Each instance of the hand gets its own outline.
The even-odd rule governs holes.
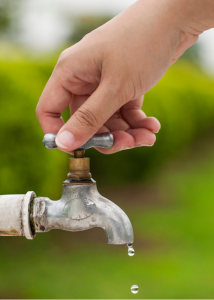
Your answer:
[[[51,77],[48,82],[42,94],[37,107],[37,116],[44,132],[58,133],[56,143],[61,150],[70,152],[85,143],[93,134],[108,131],[113,133],[115,141],[114,146],[110,149],[97,149],[102,153],[113,153],[124,149],[142,146],[152,146],[156,140],[155,133],[159,131],[160,125],[156,118],[148,117],[141,111],[143,95],[158,83],[172,63],[182,55],[184,51],[196,42],[199,34],[210,26],[209,22],[195,21],[195,16],[200,16],[199,1],[189,0],[188,4],[182,0],[140,0],[125,11],[104,25],[87,35],[78,43],[64,51],[61,55]],[[70,105],[71,117],[65,125],[60,114]],[[203,4],[207,1],[214,8],[211,0],[205,0]]]

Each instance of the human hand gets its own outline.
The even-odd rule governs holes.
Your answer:
[[[118,16],[86,36],[77,44],[63,51],[53,72],[43,92],[37,107],[37,116],[44,132],[58,133],[56,143],[61,150],[70,152],[85,143],[93,134],[108,131],[113,133],[115,142],[113,147],[109,149],[97,149],[103,153],[113,153],[124,149],[154,144],[156,138],[154,133],[159,132],[160,124],[155,118],[147,117],[141,110],[143,95],[158,83],[172,63],[188,48],[196,42],[199,34],[211,25],[195,20],[195,16],[199,15],[198,11],[192,10],[192,6],[200,1],[189,0],[188,4],[182,0],[140,0]],[[71,117],[65,125],[60,114],[70,105]],[[213,0],[204,0],[210,3]]]

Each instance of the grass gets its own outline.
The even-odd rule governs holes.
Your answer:
[[[94,229],[86,232],[74,233],[55,231],[38,235],[33,241],[29,241],[24,238],[12,237],[1,237],[0,260],[0,298],[7,298],[101,298],[173,298],[214,298],[214,292],[214,253],[214,221],[213,214],[214,208],[213,193],[214,160],[213,145],[209,141],[199,147],[197,144],[197,154],[192,148],[172,161],[161,170],[158,176],[145,186],[139,187],[132,186],[133,196],[138,189],[138,199],[142,190],[142,199],[136,203],[135,199],[130,199],[130,195],[113,198],[128,214],[134,227],[136,256],[130,258],[127,254],[127,248],[123,246],[110,246],[105,244],[104,235],[102,229]],[[139,294],[131,295],[130,286],[136,283],[139,287]],[[144,200],[143,196],[148,184],[150,193]]]

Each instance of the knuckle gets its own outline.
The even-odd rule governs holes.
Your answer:
[[[87,40],[91,41],[92,38],[96,38],[100,35],[97,34],[100,34],[100,29],[99,27],[95,29],[88,33],[83,36],[82,41],[86,41],[84,40],[89,41]]]
[[[63,50],[58,59],[56,66],[56,68],[63,66],[67,61],[67,59],[70,53],[70,48],[66,48],[68,49]]]
[[[131,109],[132,110],[136,111],[141,110],[141,107],[137,104],[132,104]]]
[[[66,48],[68,49],[63,50],[60,55],[59,57],[59,61],[61,59],[65,59],[63,58],[67,57],[68,53],[70,48]]]
[[[92,128],[97,128],[98,124],[97,118],[96,117],[92,111],[86,108],[80,108],[76,113],[76,118],[78,122],[81,126]]]
[[[82,41],[84,41],[88,39],[88,37],[92,36],[89,34],[91,33],[89,33],[85,34],[82,38]]]

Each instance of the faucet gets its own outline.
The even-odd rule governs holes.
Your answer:
[[[110,148],[113,144],[113,135],[109,133],[104,133],[95,135],[82,146],[74,151],[74,157],[69,158],[69,172],[66,179],[63,183],[61,200],[53,201],[45,197],[37,197],[34,192],[29,192],[25,195],[4,195],[0,196],[0,235],[13,236],[24,236],[29,239],[33,239],[37,233],[47,232],[53,229],[59,229],[69,231],[81,231],[96,227],[100,227],[104,229],[108,244],[133,244],[133,229],[130,220],[123,210],[114,203],[106,198],[100,195],[97,189],[96,182],[92,179],[90,171],[90,159],[84,156],[85,150],[94,147]],[[43,142],[46,148],[51,149],[58,148],[55,142],[56,134],[49,133],[44,136]]]

